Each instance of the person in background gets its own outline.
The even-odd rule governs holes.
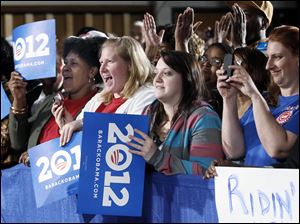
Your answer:
[[[202,39],[194,32],[191,37],[190,41],[188,43],[188,52],[194,56],[198,61],[200,57],[200,56],[204,54],[205,50],[205,43],[203,39]]]
[[[196,32],[199,28],[202,23],[202,21],[197,21],[194,25],[194,11],[191,7],[187,7],[184,11],[184,12],[179,14],[177,19],[176,26],[174,33],[175,39],[175,50],[179,51],[183,51],[189,53],[195,57],[198,60],[200,56],[204,53],[205,44],[204,40],[199,37]]]
[[[132,37],[140,43],[143,48],[145,47],[144,30],[144,25],[142,21],[138,21],[138,20],[134,22],[131,28],[130,32],[130,36]]]
[[[255,85],[260,93],[264,95],[267,94],[267,89],[269,88],[271,80],[270,72],[265,69],[268,60],[266,56],[259,50],[247,47],[238,48],[233,52],[234,59],[233,63],[236,65],[240,65],[245,68],[245,69],[249,74]],[[240,120],[246,111],[248,110],[251,104],[251,99],[240,92],[238,92],[237,104],[238,112],[238,116]],[[276,106],[272,101],[267,100],[268,106]]]
[[[255,49],[259,42],[266,41],[266,36],[267,30],[270,25],[272,21],[273,13],[273,4],[269,1],[227,1],[228,6],[232,7],[233,13],[230,14],[231,20],[231,30],[229,39],[234,49],[241,46],[248,46]]]
[[[100,65],[98,59],[98,50],[101,44],[99,41],[93,38],[89,39],[84,39],[76,37],[69,37],[64,41],[63,52],[64,66],[62,72],[64,94],[57,103],[61,105],[61,110],[65,115],[65,120],[77,118],[76,117],[89,99],[95,95],[98,90],[95,88],[94,77],[99,75],[99,69]],[[19,161],[29,166],[29,158],[27,150],[32,147],[55,138],[59,137],[59,127],[56,123],[54,118],[51,113],[54,94],[48,95],[42,104],[41,103],[33,115],[29,118],[29,112],[27,108],[25,96],[25,88],[26,84],[18,73],[13,72],[9,83],[9,87],[14,98],[9,117],[9,132],[12,145],[14,149],[24,153],[20,157]],[[105,39],[101,40],[103,44]]]
[[[76,36],[79,37],[85,36],[89,31],[99,31],[94,27],[89,26],[85,26],[81,28],[77,31]]]
[[[61,133],[60,141],[61,145],[65,145],[71,139],[73,132],[81,130],[83,126],[83,116],[84,112],[120,113],[125,114],[141,114],[145,106],[149,104],[155,100],[154,89],[151,83],[153,78],[153,67],[146,55],[141,45],[132,37],[124,36],[107,39],[99,52],[100,72],[104,85],[104,89],[93,97],[85,106],[81,113],[76,120],[65,122],[65,117],[61,110],[61,106],[53,106],[52,112],[56,119],[57,124],[61,127],[60,133]]]
[[[212,160],[224,157],[221,141],[221,123],[220,119],[214,110],[203,100],[207,94],[204,77],[200,75],[199,66],[196,59],[191,55],[185,52],[177,51],[163,51],[159,60],[156,66],[156,74],[153,82],[155,89],[155,95],[158,99],[146,108],[144,114],[150,115],[150,136],[139,130],[135,129],[135,133],[139,134],[142,138],[134,136],[128,136],[137,143],[130,142],[126,143],[133,148],[130,152],[141,156],[158,171],[167,175],[178,174],[187,174],[202,175]]]
[[[93,30],[89,31],[86,33],[80,35],[79,37],[83,39],[90,38],[103,38],[107,39],[109,38],[104,32],[96,30]]]
[[[205,44],[204,49],[205,49],[210,45],[214,43],[215,43],[214,36],[215,34],[213,28],[210,26],[205,26],[207,27],[202,26],[202,28],[200,25],[199,29],[195,30],[196,34],[203,40]]]
[[[16,165],[18,162],[18,158],[20,155],[20,151],[14,149],[11,143],[9,133],[9,118],[5,117],[1,122],[1,169],[10,167]],[[10,91],[9,86],[9,81],[11,77],[11,72],[14,71],[14,63],[13,48],[5,38],[1,37],[1,84],[3,84],[4,91],[8,96],[11,102],[13,101],[13,97]],[[34,80],[30,80],[25,87],[25,96],[29,110],[32,108],[33,103],[40,93],[41,89],[38,81]]]
[[[187,52],[191,54],[197,58],[203,54],[205,45],[204,41],[193,31],[198,29],[202,22],[203,21],[199,21],[194,24],[194,12],[192,8],[188,7],[183,11],[184,12],[179,14],[177,20],[176,24],[168,24],[161,26],[156,27],[155,21],[153,16],[148,13],[145,14],[143,22],[144,24],[145,46],[145,50],[146,54],[151,62],[155,65],[160,57],[160,51],[170,50],[174,50]]]
[[[10,74],[14,69],[13,49],[11,45],[9,43],[4,37],[1,37],[1,58],[0,56],[1,64],[0,68],[1,70],[1,85],[3,85],[3,88],[5,92],[8,96],[11,102],[13,99],[8,88],[8,87],[7,83],[10,78]],[[8,129],[8,125],[9,121],[8,117],[6,117],[1,120],[1,169],[7,168],[17,164],[17,159],[16,159],[12,149],[11,146]]]
[[[200,67],[205,79],[206,84],[209,90],[210,89],[216,88],[217,81],[217,77],[216,72],[222,65],[224,61],[224,58],[225,54],[231,54],[233,53],[233,49],[228,46],[228,45],[220,43],[214,43],[207,48],[202,56],[200,56],[199,61]]]
[[[8,82],[10,79],[11,72],[14,70],[14,59],[13,48],[7,40],[3,37],[1,37],[1,81],[3,84],[4,89],[6,93],[11,99],[12,102],[12,99],[11,94],[8,87]],[[31,108],[34,102],[38,98],[40,94],[42,89],[40,80],[29,80],[28,82],[27,80],[26,91],[26,98],[28,106],[28,108]]]
[[[222,104],[223,106],[222,98],[219,93],[216,87],[217,87],[217,78],[216,71],[222,66],[224,59],[225,54],[230,54],[233,52],[232,48],[227,45],[223,43],[213,43],[207,48],[203,55],[199,57],[199,61],[201,72],[205,79],[205,82],[210,94],[208,101],[213,107],[220,117],[221,119],[222,117]]]
[[[233,76],[228,78],[224,73],[224,69],[217,70],[218,80],[217,87],[223,98],[223,109],[222,138],[223,148],[227,159],[233,160],[239,158],[244,158],[244,166],[268,166],[272,164],[279,163],[286,159],[290,155],[292,147],[295,143],[299,134],[299,47],[299,28],[291,26],[281,26],[273,29],[269,36],[269,41],[267,50],[268,60],[266,66],[271,75],[271,83],[268,89],[268,94],[264,97],[255,85],[251,77],[244,67],[240,65],[233,65],[229,67],[234,70]],[[239,121],[237,106],[237,94],[238,90],[251,99],[251,105]],[[267,102],[273,102],[269,106]]]
[[[145,51],[146,55],[153,65],[155,65],[156,64],[159,57],[159,52],[161,48],[162,46],[163,48],[163,42],[168,42],[170,41],[166,41],[166,37],[170,37],[171,37],[172,40],[172,32],[171,31],[163,26],[158,26],[156,29],[156,24],[154,18],[151,14],[145,12],[143,21],[144,27]],[[175,48],[175,40],[173,36],[174,41],[174,45],[174,46],[170,46],[170,50],[174,49]],[[172,45],[173,45],[172,43],[168,43],[167,46]],[[165,37],[165,35],[165,31],[167,31],[167,33]],[[171,32],[171,36],[169,33]]]
[[[14,70],[14,65],[13,50],[12,46],[9,43],[4,37],[1,37],[1,59],[0,57],[1,63],[1,68],[0,66],[1,72],[1,82],[5,83],[5,82],[9,81],[10,77],[10,73]]]

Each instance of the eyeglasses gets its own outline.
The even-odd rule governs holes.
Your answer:
[[[208,62],[213,66],[221,67],[222,63],[223,63],[221,59],[217,58],[212,58],[210,59],[206,56],[204,55],[199,57],[199,62],[202,63]]]

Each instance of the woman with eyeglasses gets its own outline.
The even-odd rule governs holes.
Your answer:
[[[217,78],[216,71],[221,68],[221,67],[223,63],[225,54],[231,53],[234,51],[228,45],[221,43],[214,43],[209,46],[206,50],[202,56],[200,56],[198,60],[200,64],[201,73],[205,78],[205,82],[209,91],[210,95],[209,99],[206,100],[213,106],[213,107],[220,117],[221,119],[222,117],[222,98],[219,93],[218,94],[216,83],[217,85]]]

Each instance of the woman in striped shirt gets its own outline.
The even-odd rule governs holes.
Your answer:
[[[221,121],[219,117],[209,104],[202,100],[207,97],[207,89],[205,85],[204,77],[200,75],[199,65],[195,59],[187,53],[176,51],[171,51],[167,52],[162,52],[159,60],[156,66],[156,74],[153,82],[157,99],[150,105],[146,107],[144,113],[149,115],[151,124],[149,136],[139,130],[135,129],[135,133],[142,137],[132,136],[129,137],[137,143],[127,142],[132,148],[130,152],[144,157],[144,159],[158,171],[167,175],[178,174],[186,174],[201,175],[214,159],[223,157],[221,138]]]

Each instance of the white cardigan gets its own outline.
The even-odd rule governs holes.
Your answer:
[[[154,88],[151,84],[146,86],[141,86],[132,97],[128,99],[119,107],[118,108],[115,113],[122,114],[134,114],[138,115],[142,113],[145,107],[150,104],[156,99],[154,93]],[[101,105],[102,102],[100,98],[100,93],[97,93],[95,96],[90,99],[77,117],[76,120],[83,119],[84,112],[95,112],[97,108]]]

